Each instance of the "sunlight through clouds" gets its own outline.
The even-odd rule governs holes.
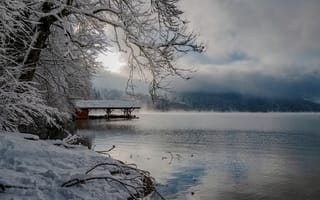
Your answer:
[[[123,66],[124,68],[126,64],[122,59],[121,61],[120,55],[118,52],[110,51],[111,52],[107,52],[104,54],[100,54],[98,61],[102,63],[103,68],[107,71],[114,73],[120,74],[122,70]]]

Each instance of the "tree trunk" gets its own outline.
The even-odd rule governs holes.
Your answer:
[[[39,23],[40,21],[39,25],[36,26],[34,34],[35,37],[31,43],[30,51],[28,51],[23,63],[22,62],[22,67],[21,74],[19,78],[20,81],[32,81],[32,78],[33,79],[40,56],[42,49],[45,48],[47,39],[49,38],[50,32],[50,28],[53,24],[55,22],[59,19],[52,15],[40,18]],[[49,13],[52,9],[53,5],[53,3],[52,3],[47,2],[43,3],[42,11],[45,13]],[[56,14],[61,18],[66,16],[70,14],[70,13],[67,9],[63,9],[60,13]],[[68,0],[68,2],[71,6],[72,1]]]

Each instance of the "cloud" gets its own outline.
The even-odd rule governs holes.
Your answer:
[[[260,0],[204,0],[200,2],[192,0],[183,0],[181,4],[186,13],[186,17],[190,19],[191,25],[194,29],[199,31],[202,36],[208,43],[208,56],[213,57],[217,57],[226,56],[234,52],[242,52],[258,59],[265,63],[287,64],[291,64],[295,61],[295,57],[306,51],[319,50],[320,46],[319,42],[320,24],[319,25],[320,16],[318,12],[320,8],[320,1],[316,0],[270,0],[266,1]]]
[[[202,0],[201,2],[192,0],[182,0],[181,6],[190,22],[191,28],[199,32],[202,40],[207,41],[208,50],[203,56],[194,56],[185,58],[180,64],[190,64],[198,66],[198,72],[189,84],[177,82],[177,90],[207,90],[244,92],[267,96],[281,96],[298,97],[305,96],[320,97],[320,39],[320,17],[319,13],[320,5],[320,0],[245,0]]]
[[[245,94],[250,94],[270,97],[307,98],[320,98],[320,12],[320,0],[203,0],[199,1],[191,0],[180,1],[181,9],[185,11],[185,17],[190,21],[189,25],[191,29],[200,34],[200,40],[207,42],[207,52],[202,55],[188,55],[179,60],[178,65],[184,67],[195,66],[199,72],[194,74],[192,79],[186,82],[174,78],[173,85],[176,91],[238,92]],[[103,81],[95,80],[96,84],[118,89],[124,89],[127,78],[106,74],[107,80]],[[126,70],[122,68],[122,74],[129,74]],[[147,92],[146,85],[141,91]]]
[[[267,74],[257,70],[238,72],[240,71],[229,69],[225,70],[217,70],[211,73],[207,71],[207,73],[200,71],[190,80],[186,81],[176,80],[175,85],[177,91],[184,91],[193,92],[191,91],[214,93],[224,93],[231,92],[254,95],[271,98],[310,98],[312,99],[320,97],[320,89],[319,91],[320,79],[319,74],[310,74],[286,76],[281,75],[276,77],[272,74]]]

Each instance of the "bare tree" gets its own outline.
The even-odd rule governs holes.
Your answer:
[[[25,89],[35,92],[30,96],[36,96],[41,99],[45,109],[42,91],[51,97],[58,99],[62,95],[66,96],[66,100],[88,86],[90,76],[97,64],[95,60],[99,52],[104,52],[110,47],[114,47],[128,55],[128,61],[131,80],[135,71],[150,79],[150,94],[155,98],[157,89],[163,88],[162,81],[169,76],[178,76],[188,79],[189,70],[178,68],[174,62],[180,56],[189,52],[203,52],[203,46],[196,43],[196,35],[187,31],[187,23],[182,17],[183,12],[178,8],[178,0],[7,0],[0,2],[1,15],[0,22],[0,29],[1,49],[0,53],[1,63],[0,75],[3,79],[0,86],[1,88],[9,82],[18,85],[29,86]],[[34,81],[41,83],[41,87],[35,87]],[[12,92],[22,94],[21,91],[12,90]],[[37,110],[36,113],[46,113],[41,110]],[[28,102],[25,107],[22,111],[27,110]]]

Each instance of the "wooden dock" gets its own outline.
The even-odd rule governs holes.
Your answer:
[[[75,103],[76,110],[75,115],[75,119],[87,119],[92,117],[90,116],[89,115],[89,111],[92,110],[105,110],[105,115],[101,116],[94,116],[91,118],[104,118],[108,119],[115,118],[121,118],[130,119],[135,117],[132,113],[134,110],[142,108],[134,101],[112,100],[76,100]],[[111,112],[115,111],[115,110],[119,110],[124,114],[122,115],[116,115]]]

